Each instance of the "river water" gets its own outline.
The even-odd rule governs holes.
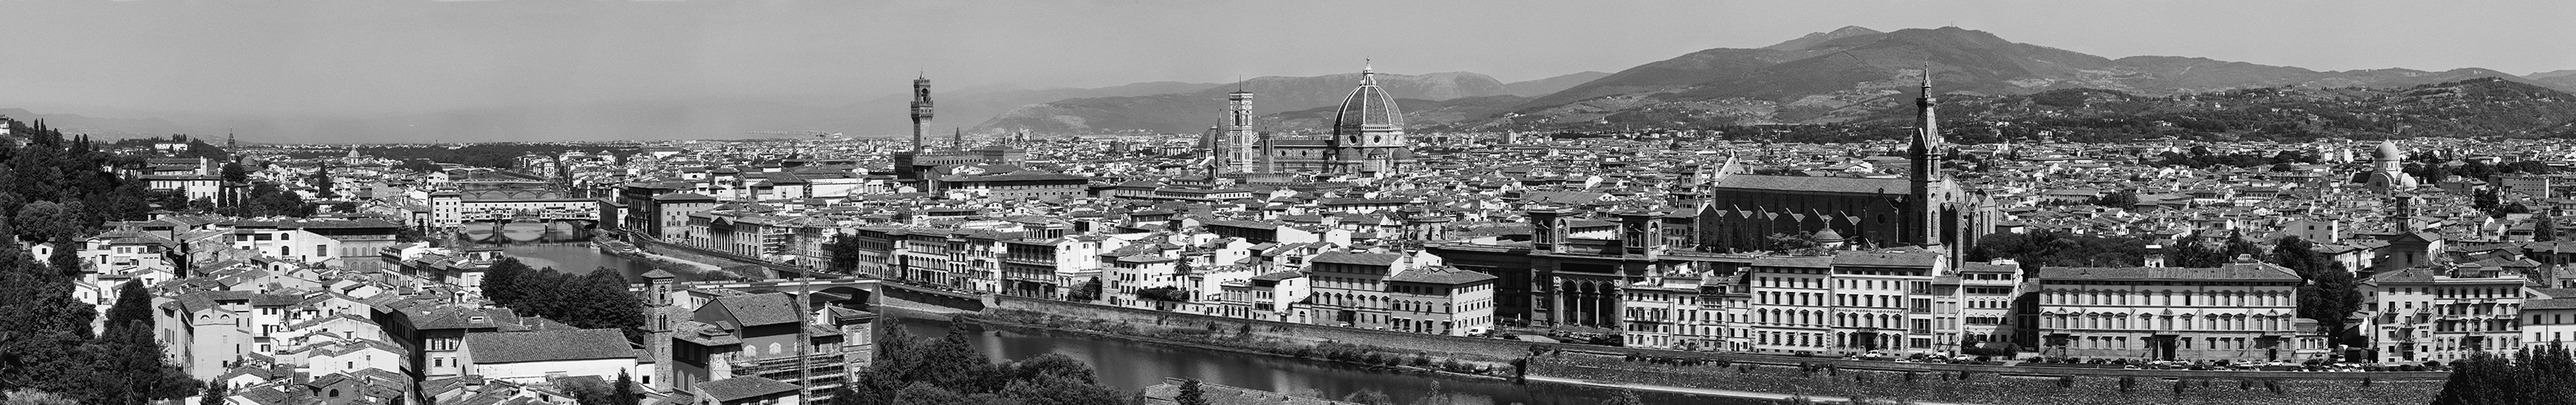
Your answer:
[[[970,342],[987,356],[998,361],[1027,358],[1050,353],[1061,354],[1095,366],[1104,384],[1133,392],[1164,381],[1165,377],[1190,378],[1217,384],[1334,399],[1372,388],[1389,395],[1399,404],[1509,405],[1592,405],[1617,395],[1615,389],[1542,383],[1519,385],[1503,381],[1380,371],[1342,364],[1098,338],[1066,333],[981,330]],[[1764,403],[1752,400],[1639,391],[1639,397],[1649,404],[1704,404],[1739,405]],[[945,335],[953,325],[943,319],[885,318],[917,336],[933,337]],[[1436,391],[1444,401],[1424,401]]]
[[[641,275],[654,269],[650,262],[605,254],[587,242],[567,242],[563,243],[532,243],[503,245],[503,252],[520,260],[532,268],[552,267],[560,271],[577,274],[586,274],[597,269],[610,269],[620,272],[629,282],[640,283],[645,281]],[[678,281],[698,281],[700,274],[685,270],[670,271]]]
[[[1372,388],[1389,395],[1401,404],[1441,403],[1459,405],[1593,405],[1617,394],[1614,389],[1542,383],[1519,385],[1502,381],[1380,371],[1344,364],[1162,345],[1065,333],[982,330],[969,342],[995,361],[1022,359],[1049,353],[1061,354],[1093,365],[1107,385],[1132,392],[1162,382],[1165,377],[1191,378],[1218,384],[1334,399]],[[550,267],[579,274],[603,268],[618,271],[631,281],[642,282],[640,275],[653,269],[647,262],[605,254],[586,243],[506,244],[503,252],[537,268]],[[1640,391],[1640,398],[1651,404],[1699,404],[1742,405],[1763,403],[1751,400]],[[934,337],[945,335],[952,326],[947,320],[889,317],[884,320],[917,336]],[[692,280],[697,274],[674,272],[684,281]],[[1443,401],[1423,401],[1436,392]]]

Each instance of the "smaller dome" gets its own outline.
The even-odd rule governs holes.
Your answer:
[[[1817,242],[1825,243],[1842,242],[1846,239],[1837,232],[1830,228],[1818,231],[1813,234],[1813,239]]]
[[[2382,161],[2396,161],[2402,159],[2403,154],[2399,147],[2391,140],[2384,140],[2377,148],[2375,158]]]

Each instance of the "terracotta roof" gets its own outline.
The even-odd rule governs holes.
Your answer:
[[[2037,277],[2043,282],[2063,280],[2203,280],[2288,281],[2304,281],[2288,268],[2266,263],[2230,263],[2218,268],[2096,267],[2043,267]]]
[[[1836,266],[1899,267],[1931,267],[1940,261],[1941,254],[1933,251],[1917,250],[1908,251],[1850,251],[1837,253],[1833,258],[1832,264]]]
[[[745,327],[800,322],[804,319],[794,308],[794,304],[785,293],[773,293],[727,296],[718,297],[710,304],[721,306],[734,317],[738,327]]]
[[[476,363],[508,363],[626,358],[635,358],[640,351],[628,342],[621,331],[614,329],[571,329],[522,332],[492,332],[472,333],[466,334],[465,347]]]
[[[1737,189],[1877,194],[1906,194],[1911,192],[1911,180],[1899,178],[1858,178],[1836,177],[1778,176],[1738,174],[1730,174],[1717,178],[1710,186],[1719,189]]]
[[[1443,267],[1432,267],[1400,272],[1386,279],[1391,282],[1403,282],[1454,285],[1493,280],[1498,278],[1488,274]]]
[[[1404,255],[1388,253],[1352,253],[1336,251],[1321,253],[1310,260],[1315,263],[1329,263],[1383,266],[1393,265],[1402,259]]]
[[[720,402],[733,401],[798,390],[801,386],[757,376],[743,376],[732,378],[702,382],[696,385],[697,390]]]
[[[2530,310],[2555,309],[2576,309],[2576,298],[2550,298],[2548,299],[2540,299],[2526,300],[2521,309]]]

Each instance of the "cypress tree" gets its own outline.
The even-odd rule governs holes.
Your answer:
[[[199,405],[225,405],[228,403],[227,398],[230,395],[228,386],[220,381],[211,381],[205,384],[205,388],[200,394]]]
[[[140,322],[148,324],[153,322],[151,303],[152,295],[141,285],[140,280],[130,280],[118,286],[118,298],[106,315],[105,325],[114,326]]]
[[[641,402],[635,391],[634,382],[628,373],[621,371],[612,388],[609,405],[636,405]]]
[[[1210,405],[1204,397],[1203,389],[1201,386],[1201,382],[1195,379],[1186,380],[1179,388],[1179,391],[1175,398],[1176,405]]]

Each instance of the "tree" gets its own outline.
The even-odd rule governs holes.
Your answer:
[[[856,380],[846,385],[848,392],[835,392],[834,405],[952,404],[938,401],[966,401],[970,403],[1044,405],[1122,405],[1128,403],[1128,395],[1116,389],[1098,384],[1091,368],[1062,355],[1046,355],[995,365],[969,345],[968,333],[954,331],[934,341],[915,336],[900,327],[886,328],[886,336],[879,340],[876,361]]]
[[[28,241],[47,241],[74,236],[81,230],[80,214],[67,211],[63,205],[48,201],[38,201],[22,206],[12,218],[15,230]]]
[[[2213,268],[2218,267],[2231,259],[2223,255],[2221,251],[2204,243],[2187,240],[2183,240],[2176,243],[2170,250],[2167,261],[2169,265],[2188,268]]]
[[[138,323],[149,324],[155,321],[152,315],[151,294],[144,288],[139,280],[129,280],[119,285],[117,299],[106,314],[104,324],[110,326]]]
[[[2005,233],[1991,234],[1979,239],[1976,246],[1968,252],[1967,259],[1971,261],[1986,261],[2002,258],[2012,259],[2021,263],[2026,273],[2033,271],[2040,266],[2096,267],[2134,266],[2143,262],[2148,242],[2138,238],[2122,236],[2077,235],[2058,230],[2042,230],[2023,234]]]
[[[2315,251],[2315,244],[2297,236],[2283,236],[2275,241],[2269,262],[2291,269],[2303,278],[2312,279],[2316,273],[2328,270],[2335,270],[2332,260]]]
[[[1790,252],[1808,250],[1817,247],[1817,243],[1810,234],[1803,234],[1774,233],[1765,236],[1766,245],[1770,251],[1781,252]]]
[[[0,308],[9,308],[0,315],[0,346],[0,391],[29,389],[79,397],[97,387],[86,374],[94,369],[88,345],[94,337],[90,324],[98,316],[92,304],[74,298],[68,278],[36,261],[11,238],[0,238]],[[157,360],[159,351],[151,352]]]
[[[1087,280],[1067,293],[1066,299],[1074,301],[1082,301],[1086,302],[1095,300],[1099,298],[1103,288],[1101,280],[1095,277]]]
[[[270,216],[309,217],[314,213],[314,206],[308,203],[298,194],[282,189],[276,184],[261,182],[252,186],[242,204],[234,210],[239,216],[264,217]]]
[[[1186,380],[1179,388],[1174,400],[1177,405],[1210,405],[1205,398],[1201,382],[1195,379]]]
[[[1128,403],[1127,395],[1114,388],[1061,375],[1043,375],[1033,378],[1013,381],[996,394],[1000,397],[1017,400],[1028,405],[1122,405]]]
[[[643,302],[628,291],[629,287],[622,274],[614,271],[593,271],[581,278],[580,293],[565,310],[566,324],[589,329],[611,328],[632,329],[640,328],[644,325]]]
[[[2135,192],[2122,191],[2107,194],[2095,198],[2094,205],[2113,208],[2130,208],[2138,204],[2140,201]]]
[[[969,398],[965,395],[928,382],[915,382],[897,391],[891,403],[895,405],[955,405],[969,403]]]
[[[326,199],[336,199],[341,197],[335,190],[334,180],[329,171],[330,167],[327,163],[320,166],[314,176],[313,185],[316,189],[315,194],[317,198]]]
[[[1045,377],[1061,377],[1075,380],[1087,384],[1097,383],[1097,376],[1091,368],[1078,360],[1059,354],[1049,353],[1012,362],[1004,368],[1004,372],[1011,380],[1027,380]]]
[[[200,399],[198,405],[228,405],[227,399],[230,395],[228,385],[220,381],[210,381],[205,384],[205,388],[200,394]]]
[[[220,169],[219,173],[222,180],[229,183],[249,183],[248,170],[236,162],[226,162]]]
[[[861,246],[856,237],[848,234],[840,234],[836,233],[822,246],[829,255],[827,269],[846,274],[854,272],[861,259]]]
[[[159,400],[181,398],[196,392],[203,385],[178,368],[163,361],[162,345],[153,337],[151,325],[148,321],[111,326],[90,351],[90,366],[96,368],[89,374],[94,392],[89,402],[94,404],[139,405]]]
[[[2557,234],[2557,225],[2553,216],[2544,214],[2534,218],[2534,235],[2533,240],[2545,242],[2550,241],[2554,241]]]
[[[54,393],[42,391],[19,390],[6,392],[6,401],[0,401],[0,404],[11,405],[83,405],[82,402]]]
[[[2239,257],[2245,257],[2258,258],[2263,257],[2264,251],[2261,246],[2245,238],[2243,232],[2239,230],[2232,233],[2231,237],[2225,242],[2218,258],[2220,264],[2232,262]]]
[[[503,256],[488,267],[481,282],[481,288],[486,298],[496,303],[510,303],[520,301],[523,297],[520,284],[533,274],[531,269],[515,257]]]
[[[2320,328],[2329,333],[2339,332],[2347,326],[2345,318],[2360,308],[2363,295],[2360,291],[2360,281],[2349,272],[2335,270],[2320,272],[2299,290],[2299,316],[2317,320]]]
[[[640,403],[640,398],[635,390],[635,382],[629,374],[621,370],[612,388],[611,395],[607,403],[611,405],[636,405]]]
[[[1628,390],[1621,390],[1618,396],[1607,399],[1600,403],[1603,405],[1643,405],[1645,404],[1634,391]]]
[[[2451,374],[2432,404],[2445,405],[2520,404],[2553,404],[2576,403],[2576,388],[2571,388],[2571,384],[2576,384],[2576,360],[2572,360],[2566,347],[2553,343],[2543,346],[2526,347],[2510,358],[2485,352],[2472,353],[2468,358],[2450,363]]]
[[[824,401],[823,405],[859,405],[864,404],[860,394],[846,385],[825,391],[825,395],[829,396],[829,400]]]
[[[1342,401],[1367,405],[1395,405],[1394,401],[1388,394],[1374,388],[1368,388],[1345,395]]]

